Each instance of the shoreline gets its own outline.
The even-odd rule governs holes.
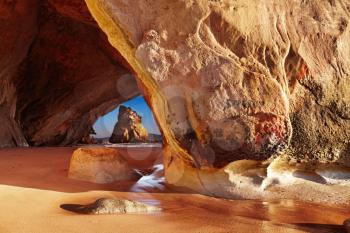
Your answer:
[[[308,232],[312,230],[339,230],[343,221],[350,216],[350,206],[325,205],[301,202],[288,199],[282,200],[230,200],[189,193],[178,193],[166,186],[161,181],[157,184],[131,181],[100,185],[87,182],[67,179],[68,164],[74,147],[61,147],[59,148],[17,148],[0,150],[0,202],[2,206],[0,210],[0,233],[35,232],[48,232],[87,233],[91,232],[108,233],[112,231],[125,232],[150,232],[249,232]],[[122,198],[139,201],[158,206],[164,210],[160,213],[152,214],[103,215],[99,216],[79,215],[62,210],[59,206],[63,204],[86,204],[103,197],[110,198]],[[134,167],[148,167],[131,157],[134,162]],[[159,156],[156,150],[149,154],[156,162]]]

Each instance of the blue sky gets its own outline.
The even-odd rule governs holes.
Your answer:
[[[144,126],[148,131],[150,133],[156,134],[160,134],[158,127],[154,119],[153,114],[151,110],[147,104],[142,96],[139,96],[121,104],[127,107],[131,107],[135,111],[142,117],[142,122]],[[117,121],[119,112],[119,107],[105,115],[97,120],[93,127],[97,134],[93,136],[99,138],[106,137],[110,137],[112,133],[114,127]]]

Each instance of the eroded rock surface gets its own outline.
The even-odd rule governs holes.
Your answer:
[[[308,164],[332,163],[350,167],[350,25],[350,3],[343,0],[334,1],[228,0],[217,1],[205,0],[157,0],[153,1],[139,0],[132,1],[114,0],[85,0],[97,26],[88,13],[83,1],[49,1],[44,3],[37,1],[4,1],[0,6],[2,19],[1,34],[4,39],[0,61],[1,69],[0,118],[10,123],[0,127],[0,145],[25,145],[24,136],[31,145],[45,145],[70,144],[80,139],[98,116],[109,110],[126,97],[130,98],[138,92],[135,81],[130,74],[135,73],[141,90],[152,108],[165,138],[166,147],[164,163],[167,182],[181,186],[198,188],[201,192],[210,194],[204,180],[222,195],[235,184],[226,177],[231,163],[244,159],[257,160],[270,162],[282,154],[288,160]],[[114,88],[115,80],[127,80],[118,88]],[[107,34],[108,40],[102,35],[99,28]]]
[[[140,177],[134,170],[130,168],[125,158],[119,154],[117,150],[110,148],[97,147],[95,148],[80,148],[74,151],[70,162],[68,176],[73,179],[88,181],[90,182],[103,184],[104,183],[111,183],[117,181],[130,180],[134,180],[140,178]]]
[[[141,67],[134,67],[142,80],[146,90],[152,94],[153,89],[161,93],[159,99],[155,98],[151,99],[151,103],[157,114],[164,131],[168,131],[167,141],[177,141],[178,146],[186,150],[187,158],[199,166],[222,166],[232,161],[246,158],[255,159],[265,159],[288,147],[291,142],[302,157],[316,150],[320,152],[314,156],[320,159],[328,155],[331,147],[339,151],[338,157],[347,150],[350,124],[347,115],[349,106],[349,59],[346,55],[349,51],[349,4],[343,1],[320,2],[288,1],[266,1],[257,3],[253,1],[171,1],[159,0],[154,3],[141,0],[129,4],[119,0],[93,1],[87,0],[88,6],[104,31],[110,36],[110,41],[126,58],[130,64],[139,63]],[[298,82],[291,93],[290,86],[296,77],[287,75],[286,63],[292,62],[297,70],[301,59],[306,64],[309,74],[298,78]],[[170,145],[171,154],[180,154],[176,146]],[[130,53],[124,48],[123,39],[129,44]],[[293,128],[295,132],[296,137],[292,137]],[[303,150],[298,144],[304,144]]]
[[[20,72],[19,66],[27,54],[31,43],[33,41],[38,29],[36,16],[38,11],[38,6],[37,1],[31,1],[25,0],[23,1],[1,1],[0,4],[0,123],[0,147],[9,146],[25,146],[27,144],[19,124],[15,119],[15,116],[17,112],[16,105],[17,94],[15,81]]]
[[[24,0],[22,1],[1,1],[0,6],[1,17],[0,36],[1,40],[0,49],[0,89],[0,117],[2,124],[0,128],[0,147],[29,145],[68,145],[80,141],[86,134],[98,117],[110,111],[124,101],[140,93],[135,80],[126,63],[116,50],[109,44],[104,34],[97,26],[83,1],[46,1]]]
[[[126,107],[122,105],[119,109],[118,120],[114,128],[113,132],[109,141],[112,143],[127,143],[144,142],[148,141],[148,133],[146,129],[142,124],[142,119],[140,115],[139,115],[129,107]]]
[[[233,1],[186,0],[173,1],[159,0],[151,2],[140,0],[130,3],[120,0],[86,0],[89,8],[99,25],[107,34],[112,45],[122,54],[137,73],[166,138],[167,144],[164,163],[166,178],[169,183],[196,189],[203,193],[234,196],[233,183],[228,182],[224,170],[231,162],[243,159],[264,160],[284,154],[287,158],[309,163],[337,163],[350,166],[349,141],[350,135],[349,102],[350,66],[349,53],[350,29],[349,25],[350,5],[347,1],[281,1],[273,0],[256,2],[243,0]],[[219,191],[214,194],[210,190]]]
[[[110,214],[143,213],[150,213],[159,212],[161,209],[157,207],[145,204],[141,202],[125,200],[117,199],[112,199],[102,198],[97,200],[93,203],[87,205],[69,204],[65,204],[61,205],[61,208],[70,211],[81,214],[91,214],[95,215],[104,214]]]

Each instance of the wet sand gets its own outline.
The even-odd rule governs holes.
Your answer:
[[[162,180],[151,181],[147,183],[131,181],[103,185],[67,179],[67,170],[71,154],[75,148],[18,148],[0,150],[0,233],[16,233],[20,232],[47,233],[51,232],[84,233],[95,232],[99,233],[122,232],[225,232],[345,232],[341,225],[344,220],[350,217],[350,206],[333,206],[305,203],[289,200],[282,200],[273,202],[250,200],[231,200],[219,199],[196,194],[189,194],[177,193],[165,186]],[[69,203],[86,204],[102,197],[115,197],[141,201],[161,207],[163,211],[156,214],[85,216],[67,212],[59,208],[60,204]],[[118,148],[134,168],[146,168],[160,162],[161,148]]]

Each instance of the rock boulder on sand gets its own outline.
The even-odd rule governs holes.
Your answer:
[[[71,204],[65,204],[61,205],[61,208],[70,211],[81,214],[96,214],[94,215],[103,214],[112,214],[135,213],[151,213],[160,211],[161,209],[157,207],[145,204],[140,202],[118,199],[112,199],[102,198],[97,200],[93,203],[85,205]]]
[[[80,148],[74,151],[70,162],[69,173],[69,178],[87,181],[97,183],[111,183],[115,181],[128,180],[136,179],[140,177],[135,171],[130,168],[125,158],[120,155],[117,150],[110,148],[104,148]]]
[[[148,133],[147,131],[142,124],[142,118],[134,111],[131,108],[123,106],[120,106],[118,118],[118,121],[115,126],[111,138],[108,140],[112,143],[118,143],[141,142],[146,142],[148,139]]]

